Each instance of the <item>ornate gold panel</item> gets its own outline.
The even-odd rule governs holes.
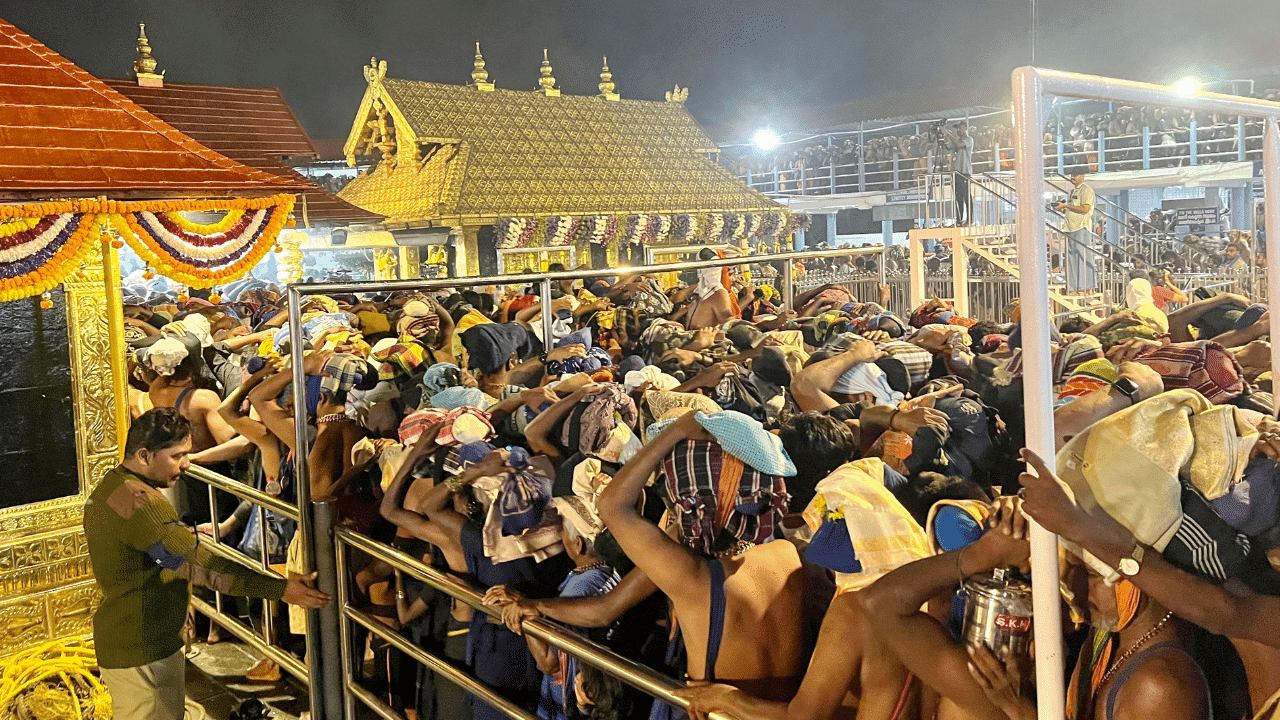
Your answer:
[[[117,463],[125,410],[124,363],[118,329],[122,327],[116,254],[109,244],[103,246],[103,254],[90,257],[83,278],[65,284],[66,306],[80,491],[74,496],[0,510],[0,658],[41,642],[89,632],[99,593],[92,577],[82,526],[82,508],[87,495],[105,472]]]

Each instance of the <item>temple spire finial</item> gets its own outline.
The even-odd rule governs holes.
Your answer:
[[[133,64],[134,74],[139,86],[150,87],[163,87],[163,73],[155,73],[158,63],[152,55],[151,47],[145,32],[145,23],[139,23],[140,33],[137,41],[136,50],[138,55]]]
[[[540,87],[539,92],[549,97],[558,97],[561,91],[555,87],[556,80],[552,74],[552,67],[548,58],[548,51],[544,47],[544,58],[541,64],[540,71],[540,77],[538,81]]]
[[[612,79],[612,74],[607,63],[607,57],[604,57],[602,70],[600,74],[601,81],[598,86],[601,97],[607,100],[614,101],[619,100],[620,96],[615,92],[616,86]]]
[[[494,84],[488,81],[489,75],[485,67],[485,62],[481,53],[480,44],[477,40],[476,44],[476,52],[473,62],[473,70],[471,73],[472,85],[479,90],[486,91],[492,91],[494,88]]]

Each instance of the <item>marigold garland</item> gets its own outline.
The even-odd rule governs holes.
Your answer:
[[[76,271],[94,248],[94,240],[112,241],[102,227],[109,223],[150,266],[191,287],[207,287],[231,281],[249,271],[273,247],[281,229],[289,224],[295,196],[285,194],[247,199],[140,201],[73,200],[0,206],[0,302],[44,294]],[[216,224],[200,225],[181,216],[180,212],[226,212]]]

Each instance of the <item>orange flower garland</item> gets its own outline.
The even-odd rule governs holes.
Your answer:
[[[248,272],[274,246],[282,228],[293,225],[290,216],[296,197],[283,194],[268,197],[213,200],[128,201],[72,200],[0,206],[0,286],[0,302],[40,295],[57,286],[78,269],[96,247],[94,241],[111,242],[111,235],[102,229],[109,222],[145,261],[168,276],[192,287],[207,287],[228,282]],[[164,249],[137,220],[133,213],[151,213],[176,227],[179,232],[211,240],[204,252],[202,268]],[[210,238],[247,223],[246,213],[267,211],[247,251],[242,241],[236,251],[228,253],[226,265],[218,265],[216,250],[223,238]],[[180,212],[227,212],[216,224],[202,225],[188,221]],[[234,253],[242,254],[231,263]],[[231,240],[251,240],[242,236]]]

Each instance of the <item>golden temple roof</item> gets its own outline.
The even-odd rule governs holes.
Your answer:
[[[485,90],[464,86],[387,78],[385,61],[364,68],[369,85],[343,152],[353,165],[358,156],[381,153],[378,162],[339,193],[343,199],[387,217],[389,225],[472,225],[518,216],[774,211],[782,207],[739,181],[706,155],[718,151],[715,144],[679,102],[659,102],[572,95],[546,96],[539,91]]]

